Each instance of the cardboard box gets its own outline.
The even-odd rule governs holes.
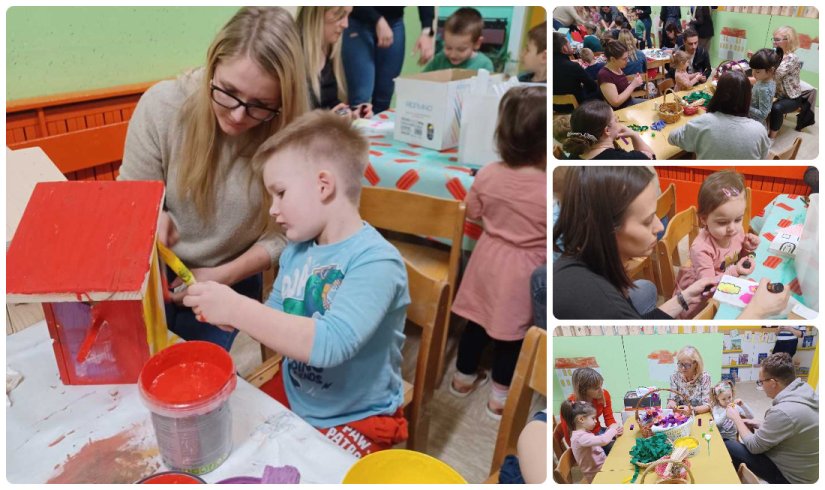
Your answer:
[[[476,70],[450,69],[397,77],[395,81],[396,105],[394,139],[436,150],[442,150],[457,147],[459,142],[459,135],[463,98],[472,86],[471,78],[477,74]]]

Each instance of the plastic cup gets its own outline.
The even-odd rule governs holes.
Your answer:
[[[196,475],[206,474],[220,466],[230,454],[232,447],[231,427],[232,423],[228,400],[236,385],[234,364],[231,357],[224,349],[213,343],[200,341],[190,341],[177,344],[162,350],[147,361],[140,373],[138,385],[143,402],[149,408],[161,457],[166,467]]]
[[[403,449],[392,449],[372,453],[357,461],[348,471],[343,480],[344,484],[429,484],[433,483],[450,484],[467,484],[466,480],[450,466],[437,459],[422,453]]]
[[[205,484],[206,482],[197,476],[184,472],[171,471],[154,474],[137,482],[143,484]]]

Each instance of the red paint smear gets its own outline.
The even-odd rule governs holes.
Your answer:
[[[453,177],[446,182],[446,188],[450,193],[456,200],[463,201],[467,194],[466,190],[461,182],[457,177]]]
[[[793,222],[787,219],[782,219],[778,222],[778,226],[781,228],[784,228],[790,226],[792,223]]]
[[[385,120],[389,119],[389,116],[387,114],[381,113],[377,115],[379,116],[378,117]]]
[[[368,163],[364,176],[371,185],[374,186],[380,181],[380,178],[372,165]]]
[[[794,278],[788,285],[791,290],[792,291],[798,295],[802,295],[802,293],[798,278]]]
[[[446,169],[449,169],[462,172],[468,174],[472,174],[472,173],[471,169],[465,167],[455,166],[445,166]]]
[[[163,182],[147,181],[121,182],[105,181],[83,182],[74,181],[38,183],[33,192],[7,254],[7,293],[28,294],[103,292],[134,292],[140,290],[148,273],[159,213],[164,191]]]
[[[456,148],[452,148],[441,151],[440,153],[446,154],[457,153],[458,149]]]
[[[419,177],[418,173],[415,169],[411,169],[406,172],[398,179],[396,183],[396,187],[402,190],[407,190],[419,181]]]
[[[48,445],[48,447],[52,447],[59,443],[66,438],[66,434],[62,435],[53,441]]]
[[[403,149],[401,150],[399,150],[399,152],[410,156],[420,156],[420,154],[409,150]]]
[[[112,484],[133,483],[157,470],[159,463],[151,461],[158,453],[157,449],[142,450],[130,441],[132,436],[131,429],[108,438],[89,442],[60,465],[60,472],[46,482],[49,483],[101,483]]]
[[[414,159],[413,159],[395,159],[394,162],[397,163],[414,163],[418,161]]]
[[[383,155],[383,153],[376,150],[370,150],[369,153],[371,155],[379,157]]]
[[[484,229],[478,224],[467,221],[464,226],[464,234],[470,238],[474,240],[479,240],[480,236]]]
[[[763,265],[769,268],[774,269],[781,263],[782,263],[782,259],[780,257],[776,256],[769,256],[763,263]]]
[[[378,142],[372,141],[374,142],[370,142],[370,145],[373,146],[387,147],[391,147],[392,145],[388,143]]]
[[[449,157],[448,160],[452,162],[457,162],[458,160],[458,158],[456,157]]]
[[[795,209],[784,203],[778,203],[777,206],[778,207],[788,211],[792,211]]]
[[[789,194],[788,197],[789,199],[794,200],[798,198],[799,196],[800,195],[793,194]]]
[[[763,234],[764,237],[768,239],[768,241],[773,241],[773,240],[775,237],[776,236],[768,232],[767,232]]]
[[[203,483],[203,481],[193,476],[186,473],[165,473],[159,475],[150,477],[140,482],[144,484],[198,484]]]
[[[384,137],[384,135],[371,135],[366,137],[369,139],[383,139]]]
[[[190,341],[169,347],[152,357],[141,372],[140,380],[141,388],[160,403],[173,404],[185,404],[207,399],[216,395],[234,376],[234,367],[232,359],[227,352],[215,344],[202,341]]]
[[[420,148],[421,146],[416,144],[408,143],[408,146],[412,148]]]
[[[755,215],[758,216],[763,217],[764,215],[764,209],[762,209]]]

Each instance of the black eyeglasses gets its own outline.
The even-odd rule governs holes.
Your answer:
[[[769,380],[776,379],[774,378],[767,378],[763,380],[758,380],[756,381],[756,385],[760,387],[762,386],[764,382]]]
[[[259,105],[251,104],[243,101],[212,83],[211,86],[211,97],[214,102],[223,107],[232,110],[237,108],[243,106],[247,115],[252,118],[264,122],[272,120],[280,114],[282,108],[274,109]]]

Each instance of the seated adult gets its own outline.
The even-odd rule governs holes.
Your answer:
[[[609,41],[605,47],[606,64],[598,73],[598,84],[604,98],[614,109],[619,109],[642,102],[642,99],[634,98],[631,94],[644,83],[642,78],[638,73],[632,82],[628,81],[623,71],[628,63],[629,55],[627,47],[619,41]]]
[[[569,159],[598,160],[651,159],[655,158],[653,151],[636,132],[619,123],[611,107],[603,101],[589,101],[577,108],[570,117],[570,129],[563,145],[563,150],[570,155]],[[615,148],[614,142],[621,137],[629,137],[635,150],[629,151]]]
[[[604,50],[599,38],[595,35],[596,31],[596,27],[591,24],[585,24],[586,34],[583,39],[582,43],[582,47],[590,49],[595,53],[600,53]]]
[[[574,6],[558,6],[553,9],[553,27],[555,31],[562,27],[565,27],[573,31],[577,30],[577,26],[586,22],[584,18],[581,17]]]
[[[643,51],[637,49],[637,40],[629,30],[623,29],[619,35],[619,41],[628,49],[628,62],[622,71],[624,75],[628,75],[645,73],[647,70],[647,66],[646,57]]]
[[[728,406],[725,415],[735,423],[741,442],[731,439],[724,441],[734,467],[744,462],[752,472],[769,483],[813,484],[819,477],[818,412],[818,396],[811,386],[796,377],[792,359],[786,352],[772,354],[762,361],[757,386],[761,386],[765,395],[773,400],[771,406],[765,413],[763,423],[746,424],[736,409]]]
[[[688,73],[701,73],[702,75],[696,83],[704,83],[710,75],[712,70],[710,63],[710,58],[708,52],[699,46],[699,40],[698,33],[692,28],[688,28],[683,32],[684,44],[679,46],[678,50],[684,51],[690,56],[687,66]],[[668,77],[673,77],[673,68],[669,66],[668,73]]]
[[[763,125],[749,117],[749,113],[752,91],[752,86],[744,73],[737,71],[729,71],[719,78],[716,91],[710,101],[706,114],[688,120],[686,124],[672,131],[667,138],[671,145],[677,146],[688,152],[695,152],[697,159],[752,160],[763,159],[767,156],[770,146],[767,132]]]
[[[689,405],[693,407],[695,413],[700,414],[711,412],[710,401],[711,379],[710,374],[704,370],[704,363],[700,352],[695,347],[687,345],[681,348],[676,355],[677,371],[670,376],[670,389],[680,395],[670,394],[667,401],[667,408],[674,409],[683,405]],[[683,394],[687,398],[681,398]]]
[[[569,58],[572,51],[566,36],[558,32],[553,32],[553,95],[563,95],[570,94],[574,95],[580,104],[586,99],[585,92],[596,93],[597,86],[580,65]],[[553,105],[553,111],[559,113],[568,113],[572,111],[572,105]]]
[[[562,254],[553,264],[553,308],[556,319],[670,319],[713,294],[716,280],[712,278],[701,278],[681,292],[682,297],[670,298],[657,308],[655,286],[649,281],[632,281],[624,266],[630,258],[650,256],[657,242],[657,233],[664,228],[655,213],[658,190],[653,172],[643,166],[578,166],[568,168],[564,183],[560,213],[553,230],[554,250]],[[786,307],[789,297],[787,288],[781,293],[772,293],[767,290],[768,279],[762,278],[750,302],[738,318],[761,318],[779,313]],[[554,245],[561,238],[562,247]],[[704,292],[705,286],[712,286],[708,292]]]
[[[674,49],[683,44],[683,37],[681,34],[681,30],[677,24],[671,23],[665,27],[664,34],[660,39],[660,49]]]
[[[793,27],[783,26],[775,30],[773,34],[773,43],[775,48],[781,48],[784,54],[780,65],[776,70],[774,78],[776,82],[776,97],[769,115],[769,138],[773,139],[783,124],[785,115],[798,109],[802,109],[797,117],[796,131],[799,131],[804,128],[815,123],[815,117],[808,99],[803,96],[800,84],[800,74],[802,63],[794,51],[800,46],[797,34]]]

